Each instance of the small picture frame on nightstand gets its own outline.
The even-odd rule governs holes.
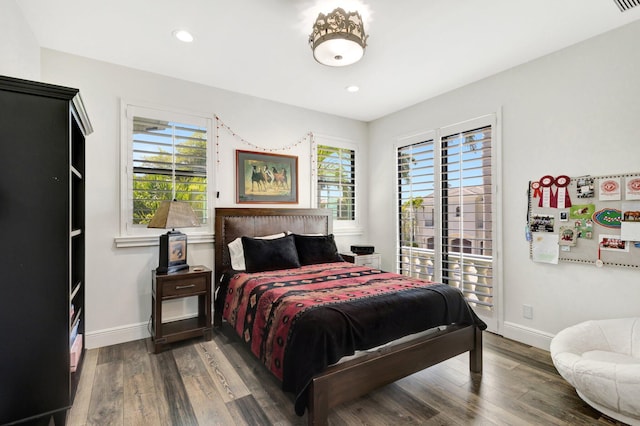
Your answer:
[[[159,265],[156,271],[159,274],[165,274],[179,271],[190,268],[189,267],[186,261],[187,257],[187,235],[177,231],[171,231],[160,236],[160,242]]]

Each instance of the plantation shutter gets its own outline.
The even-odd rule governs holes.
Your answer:
[[[161,201],[174,199],[189,202],[203,225],[207,220],[207,129],[199,126],[134,116],[132,141],[133,153],[133,224],[147,224],[153,216]]]
[[[332,210],[336,220],[355,220],[355,151],[350,149],[336,147],[324,145],[318,145],[317,150],[318,167],[317,174],[317,187],[318,207]]]
[[[431,139],[399,148],[397,154],[398,193],[399,241],[398,272],[405,275],[429,280],[433,279],[433,250],[427,250],[433,248],[434,174],[434,141]]]
[[[492,125],[448,133],[446,128],[431,133],[433,137],[417,136],[408,138],[406,144],[397,147],[397,187],[398,247],[397,270],[404,275],[445,283],[460,289],[470,304],[476,308],[493,310],[493,263],[494,259],[493,210],[493,190]]]
[[[493,273],[492,260],[493,256],[492,213],[492,127],[489,126],[441,137],[441,171],[440,176],[441,186],[442,220],[441,238],[442,246],[442,281],[462,290],[467,300],[477,306],[491,307],[493,303]]]

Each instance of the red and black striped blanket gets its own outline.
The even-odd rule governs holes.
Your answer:
[[[442,325],[455,324],[465,325],[476,324],[482,329],[487,328],[467,304],[459,290],[446,285],[421,281],[404,276],[343,262],[304,266],[300,268],[263,272],[256,274],[234,273],[223,288],[224,298],[223,317],[235,330],[252,351],[282,383],[283,390],[296,394],[296,413],[302,415],[306,406],[306,390],[313,376],[345,356],[351,355],[357,350],[366,350],[405,336]]]

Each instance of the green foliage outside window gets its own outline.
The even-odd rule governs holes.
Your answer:
[[[318,207],[333,210],[335,220],[355,220],[355,152],[352,150],[323,145],[318,145],[317,150],[318,174]]]
[[[133,149],[133,225],[147,225],[162,201],[175,199],[190,202],[201,223],[207,223],[207,186],[206,159],[207,139],[205,130],[192,126],[134,117]]]

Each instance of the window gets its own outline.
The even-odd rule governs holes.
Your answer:
[[[481,229],[483,229],[485,225],[484,222],[485,218],[484,213],[484,199],[482,195],[476,197],[476,200],[474,208],[475,208],[475,212],[476,228]]]
[[[338,221],[354,221],[356,217],[356,200],[355,181],[356,154],[354,149],[322,144],[318,144],[316,149],[317,161],[317,207],[333,210],[334,219]]]
[[[434,210],[432,207],[425,212],[425,226],[429,227],[433,227],[434,225]]]
[[[426,241],[426,248],[429,249],[433,250],[435,248],[434,243],[434,238],[432,237],[428,237]]]
[[[132,224],[137,225],[147,225],[153,216],[161,201],[174,199],[189,202],[202,224],[207,222],[207,181],[206,154],[207,148],[206,129],[197,126],[133,116],[133,211]]]
[[[494,307],[494,250],[493,211],[494,173],[495,163],[493,130],[495,126],[494,115],[400,140],[397,147],[398,229],[398,272],[405,275],[442,282],[459,288],[471,304],[477,308],[492,311]],[[433,206],[435,220],[415,220],[423,206]]]
[[[162,201],[175,199],[189,202],[200,221],[201,227],[193,230],[200,233],[213,231],[209,218],[211,183],[209,143],[211,124],[211,120],[206,117],[123,104],[123,114],[127,125],[123,130],[123,160],[127,178],[123,180],[121,235],[146,235],[157,234],[157,230],[147,230],[147,225]]]

